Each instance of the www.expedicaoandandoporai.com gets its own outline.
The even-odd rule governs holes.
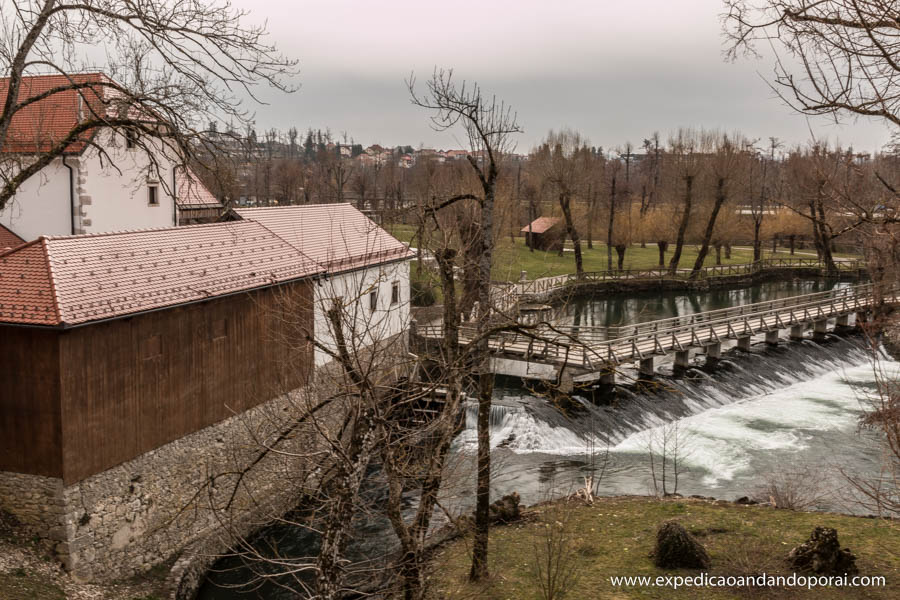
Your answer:
[[[651,587],[675,589],[686,588],[746,588],[750,587],[761,588],[803,588],[807,589],[824,588],[841,588],[886,587],[886,581],[884,576],[860,576],[856,575],[826,576],[808,575],[794,573],[790,575],[772,575],[761,573],[757,575],[733,576],[711,575],[704,572],[694,576],[669,575],[665,576],[630,576],[608,577],[612,586],[620,588],[644,588]]]

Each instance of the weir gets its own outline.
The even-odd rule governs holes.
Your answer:
[[[883,298],[875,299],[872,283],[828,291],[796,296],[619,327],[559,326],[543,323],[528,326],[527,331],[509,331],[496,334],[489,341],[492,369],[498,374],[538,380],[585,384],[595,383],[612,384],[615,370],[621,365],[635,364],[641,377],[653,378],[659,359],[673,354],[676,369],[688,368],[690,351],[704,352],[709,364],[720,359],[723,342],[734,342],[739,350],[750,351],[753,336],[764,335],[767,345],[778,345],[782,330],[788,330],[791,341],[804,339],[806,330],[812,328],[814,340],[821,341],[828,333],[829,323],[835,322],[835,327],[848,326],[852,317],[856,326],[866,321],[876,302],[895,304],[900,298],[900,289],[890,289]],[[443,335],[441,324],[418,327],[418,334],[427,339],[440,339]],[[475,336],[474,327],[464,325],[460,329],[460,344],[468,344]]]

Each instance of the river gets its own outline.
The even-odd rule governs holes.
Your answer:
[[[653,493],[647,442],[673,430],[671,423],[676,422],[681,449],[678,492],[733,500],[741,496],[764,495],[766,483],[787,477],[811,488],[805,494],[816,497],[810,508],[851,512],[866,512],[854,503],[841,471],[859,474],[877,471],[882,454],[877,433],[859,430],[858,422],[874,383],[874,374],[862,336],[829,334],[823,343],[785,341],[775,349],[756,342],[749,353],[727,350],[715,370],[707,370],[700,359],[683,376],[675,377],[667,364],[661,365],[653,387],[619,386],[613,401],[598,405],[577,394],[566,415],[517,381],[498,381],[491,418],[494,468],[492,494],[496,497],[516,490],[526,505],[576,491],[588,474],[602,475],[597,491],[602,495]],[[770,282],[749,288],[690,294],[672,292],[582,301],[572,306],[561,319],[571,324],[604,326],[656,319],[830,289],[833,281]],[[465,428],[453,444],[454,465],[446,486],[447,502],[464,511],[471,507],[475,437],[475,405],[469,405]],[[294,597],[271,584],[248,594],[207,584],[198,596],[203,600]],[[390,547],[392,535],[384,523],[367,522],[361,526],[358,551],[363,555]],[[313,542],[307,534],[277,530],[282,547],[296,553],[311,553]],[[220,583],[246,581],[246,572],[240,569],[212,577]],[[887,368],[900,372],[900,364],[886,361]],[[236,567],[237,561],[224,561],[218,567]],[[673,491],[670,472],[668,491]]]

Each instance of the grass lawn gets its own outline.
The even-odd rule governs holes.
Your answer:
[[[518,281],[521,271],[526,271],[528,279],[566,274],[575,272],[574,257],[570,241],[567,245],[568,250],[561,256],[556,252],[532,251],[525,245],[524,237],[515,238],[514,243],[507,237],[502,237],[496,250],[493,278],[499,281]],[[624,269],[640,270],[656,268],[658,264],[658,251],[656,245],[651,243],[644,249],[638,244],[633,245],[626,251]],[[607,271],[607,249],[605,244],[598,243],[590,250],[582,243],[584,271]],[[745,264],[753,261],[752,249],[742,247],[733,249],[730,259],[722,259],[722,264]],[[387,225],[388,231],[402,241],[410,243],[415,235],[415,228],[407,225]],[[681,268],[692,268],[700,246],[686,245],[683,250],[680,264]],[[782,258],[790,257],[789,250],[779,248],[778,254],[772,254],[770,245],[763,248],[763,258],[775,256]],[[815,258],[815,249],[798,250],[797,258]],[[715,251],[711,247],[704,263],[707,267],[715,264]],[[675,244],[670,244],[665,261],[670,259]],[[617,255],[613,249],[613,267],[617,267]]]
[[[560,522],[571,537],[570,554],[576,568],[576,579],[566,598],[616,599],[631,598],[675,599],[702,598],[768,598],[785,599],[900,598],[900,535],[898,524],[864,518],[782,510],[767,507],[720,504],[690,499],[660,501],[648,498],[599,499],[592,507],[579,503],[545,505],[528,510],[522,523],[491,528],[490,542],[491,579],[483,584],[468,584],[470,537],[460,539],[439,549],[433,559],[429,575],[434,598],[502,600],[526,600],[542,598],[533,568],[537,546],[545,542],[548,525]],[[856,554],[860,576],[885,576],[887,587],[747,590],[730,588],[640,588],[612,587],[609,576],[694,576],[700,572],[689,570],[667,571],[655,567],[649,555],[654,546],[656,529],[661,522],[675,517],[703,543],[712,560],[711,576],[731,576],[767,574],[790,575],[793,570],[782,560],[789,550],[807,539],[816,525],[836,528],[842,545]]]

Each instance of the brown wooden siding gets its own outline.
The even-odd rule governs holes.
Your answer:
[[[268,400],[278,393],[301,386],[306,381],[313,359],[312,347],[302,342],[287,347],[277,341],[274,332],[280,329],[279,313],[285,288],[275,288],[73,329],[61,335],[60,349],[64,480],[68,484],[104,470]],[[302,311],[301,321],[312,331],[312,287],[307,281],[284,286],[291,290],[295,310]]]
[[[60,424],[59,349],[56,331],[13,327],[0,325],[0,470],[56,477],[61,477],[63,470],[60,437]]]

